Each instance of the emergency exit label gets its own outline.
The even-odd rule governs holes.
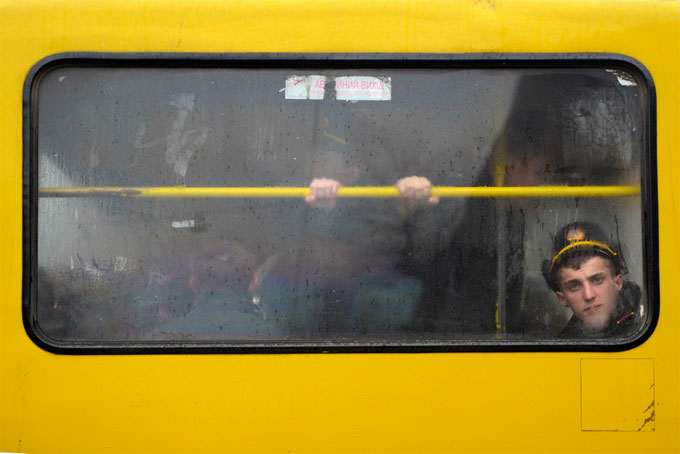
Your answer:
[[[348,77],[339,77],[335,79],[336,99],[340,100],[357,101],[363,101],[367,100],[374,101],[386,101],[391,100],[391,77],[386,77],[350,76]]]
[[[391,101],[391,77],[357,76],[345,76],[332,79],[319,75],[311,75],[305,76],[293,75],[286,78],[285,89],[285,99],[298,100],[315,100],[332,99],[350,101]]]

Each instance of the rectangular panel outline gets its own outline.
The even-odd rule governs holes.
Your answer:
[[[581,358],[580,363],[579,380],[580,378],[579,389],[579,403],[580,425],[580,430],[583,432],[642,432],[642,428],[649,422],[652,422],[652,428],[649,432],[655,432],[656,428],[656,392],[655,367],[654,358]],[[650,406],[652,409],[651,417],[645,420],[642,426],[636,430],[601,429],[583,429],[583,362],[592,360],[601,361],[615,361],[638,360],[646,360],[652,362],[652,384],[651,388],[653,397]]]

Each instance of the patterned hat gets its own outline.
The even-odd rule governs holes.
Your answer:
[[[599,255],[610,260],[614,266],[615,274],[625,273],[625,266],[618,249],[606,236],[601,228],[595,224],[588,222],[575,222],[562,227],[555,236],[551,260],[546,260],[543,265],[543,274],[548,284],[553,290],[558,291],[557,274],[565,260],[577,255]]]

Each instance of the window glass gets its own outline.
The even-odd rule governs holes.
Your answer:
[[[644,84],[630,72],[608,68],[559,69],[353,68],[344,69],[301,68],[222,68],[58,67],[41,74],[32,119],[37,129],[33,148],[38,174],[36,291],[30,307],[37,332],[57,342],[211,341],[233,343],[357,342],[410,343],[554,339],[623,339],[638,332],[649,313],[644,296],[640,182],[646,133]],[[436,188],[540,188],[532,194],[496,192],[429,199],[428,184]],[[307,188],[314,185],[315,201],[286,189]],[[398,193],[380,196],[373,187],[392,188],[400,181]],[[228,197],[223,188],[248,188],[239,197]],[[576,250],[583,258],[579,264],[562,264]],[[254,197],[254,190],[281,187],[265,197]],[[351,197],[342,192],[353,187],[370,187]],[[191,192],[192,188],[217,188],[211,194]],[[578,189],[571,195],[549,193],[564,188]]]

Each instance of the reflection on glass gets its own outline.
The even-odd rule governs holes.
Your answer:
[[[217,198],[39,197],[38,214],[37,326],[44,335],[59,341],[181,340],[244,341],[413,341],[527,339],[558,337],[576,310],[576,303],[564,305],[562,288],[550,290],[543,273],[544,261],[553,257],[555,240],[563,226],[580,220],[596,223],[626,262],[625,282],[643,284],[640,197],[429,198],[429,186],[639,185],[644,133],[644,90],[629,73],[608,69],[471,70],[301,70],[57,68],[42,77],[37,96],[39,188],[311,186],[316,198]],[[338,186],[389,186],[405,181],[398,198],[334,198]],[[629,330],[588,332],[588,337],[626,337],[641,326],[637,323]],[[627,306],[639,321],[646,306],[639,299]]]

